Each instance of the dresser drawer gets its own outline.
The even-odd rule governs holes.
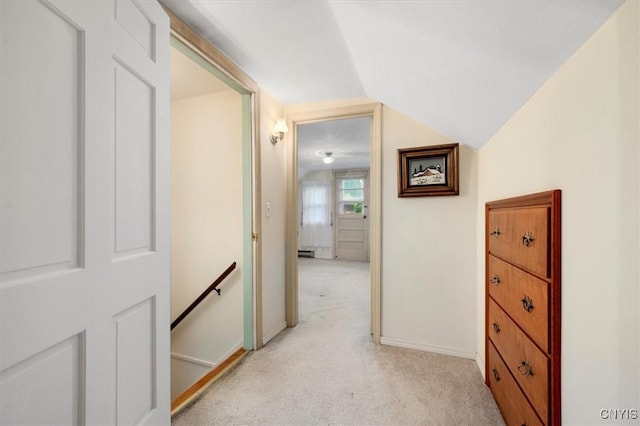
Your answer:
[[[549,209],[545,207],[502,209],[489,211],[488,230],[488,249],[490,253],[498,256],[523,267],[544,277],[550,277],[550,271],[548,257],[548,237]]]
[[[540,347],[545,352],[549,351],[549,336],[548,321],[549,309],[548,305],[549,291],[549,284],[489,254],[487,275],[489,294],[510,316]]]
[[[513,378],[493,345],[489,342],[488,361],[489,371],[486,372],[488,379],[489,386],[500,409],[505,421],[508,426],[518,426],[525,425],[529,426],[540,425],[544,425],[537,416]]]
[[[547,356],[536,347],[534,343],[530,340],[493,300],[489,299],[488,326],[488,333],[489,337],[502,357],[505,363],[533,406],[540,417],[546,421],[548,417],[549,389],[549,364]]]

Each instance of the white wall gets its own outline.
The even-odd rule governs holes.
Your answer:
[[[460,144],[460,196],[397,198],[397,150],[401,148],[453,143],[454,141],[385,106],[383,110],[382,195],[382,343],[390,344],[474,358],[476,347],[476,228],[475,213],[477,206],[477,153],[468,147]]]
[[[237,261],[237,268],[221,285],[222,297],[213,293],[172,332],[172,399],[243,345],[242,234],[242,123],[241,96],[230,90],[172,102],[172,320],[176,318],[209,284],[233,262]]]
[[[562,189],[562,422],[567,425],[610,424],[612,420],[600,420],[600,409],[640,408],[640,299],[639,240],[640,159],[639,101],[640,2],[628,1],[594,35],[504,126],[479,152],[478,240],[477,314],[478,352],[484,356],[484,241],[483,237],[484,203],[491,200],[555,188]]]
[[[285,147],[287,139],[274,145],[270,141],[270,136],[277,120],[284,117],[283,108],[281,104],[265,91],[261,89],[260,96],[260,132],[261,154],[261,184],[263,205],[262,232],[262,300],[263,338],[265,344],[286,327],[285,314],[285,185]],[[267,218],[265,204],[271,203],[271,214]]]

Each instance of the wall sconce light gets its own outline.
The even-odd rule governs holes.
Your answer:
[[[278,142],[283,140],[284,136],[284,134],[288,132],[288,128],[285,120],[283,119],[279,119],[276,123],[274,130],[270,138],[271,143],[275,145]]]
[[[331,156],[334,153],[330,152],[326,152],[324,158],[323,156],[322,161],[326,164],[330,164],[334,162],[335,158]]]

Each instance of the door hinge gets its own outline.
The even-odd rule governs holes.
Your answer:
[[[256,233],[252,233],[252,240],[254,241],[258,241],[258,234]]]

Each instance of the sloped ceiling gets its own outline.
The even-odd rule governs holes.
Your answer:
[[[300,103],[365,96],[385,104],[459,142],[480,148],[520,107],[588,38],[621,4],[623,0],[523,0],[337,1],[315,0],[311,1],[247,0],[242,1],[162,0],[166,5],[220,49],[262,87],[284,104]]]

